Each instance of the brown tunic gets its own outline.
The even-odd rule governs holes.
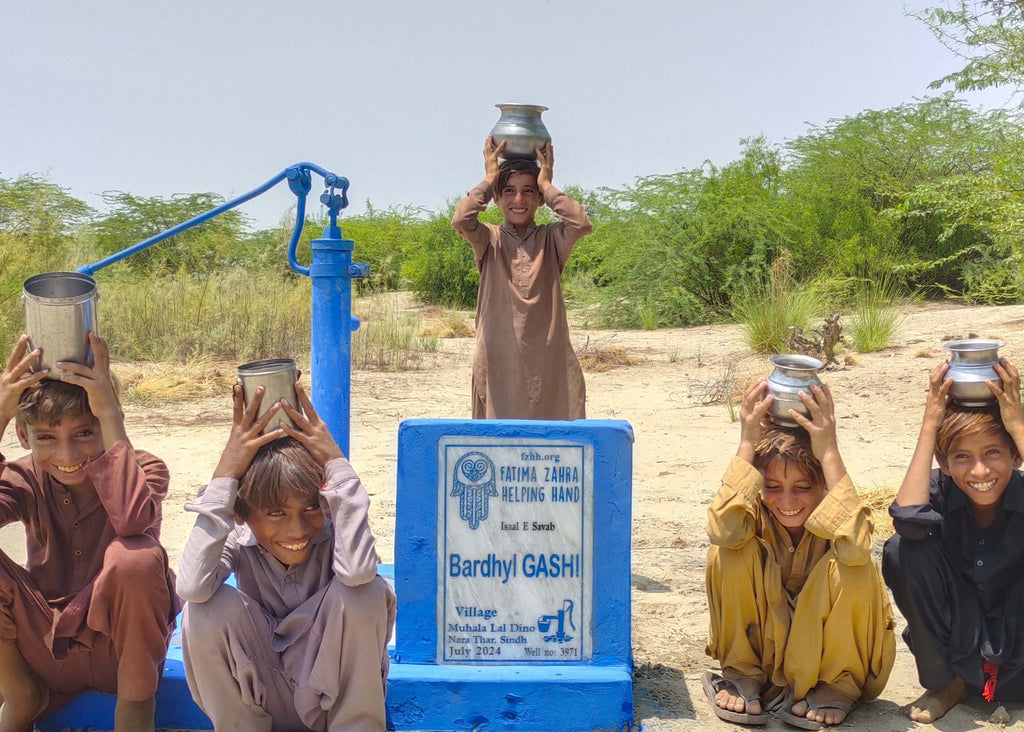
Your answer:
[[[478,214],[486,208],[491,196],[490,185],[484,180],[462,197],[456,208],[451,226],[471,244],[480,276],[476,318],[477,342],[473,366],[473,418],[574,419],[585,417],[585,386],[582,372],[571,343],[559,278],[575,243],[593,229],[582,206],[551,185],[545,194],[545,202],[561,220],[554,224],[532,225],[522,239],[508,223],[500,226],[478,221]]]
[[[169,474],[163,461],[121,440],[85,467],[96,493],[80,508],[76,506],[68,489],[34,466],[30,455],[11,462],[0,462],[0,526],[20,520],[26,527],[27,561],[24,570],[0,553],[0,640],[17,640],[21,654],[52,690],[65,694],[90,687],[115,692],[137,702],[152,696],[156,689],[177,604],[173,591],[174,579],[159,540],[162,501],[168,490]]]

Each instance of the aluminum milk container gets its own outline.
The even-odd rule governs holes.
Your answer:
[[[237,383],[242,386],[244,401],[247,405],[255,394],[257,387],[264,386],[264,391],[257,419],[261,418],[269,409],[282,398],[299,411],[294,385],[298,378],[298,371],[294,360],[286,358],[273,358],[243,364],[237,367]],[[284,422],[293,427],[294,423],[281,408],[263,432],[275,430],[279,422]]]
[[[42,347],[43,353],[31,370],[49,369],[48,378],[61,378],[61,372],[55,368],[55,362],[63,360],[93,366],[93,355],[86,336],[90,330],[98,334],[97,310],[98,292],[95,280],[90,276],[75,272],[48,272],[24,280],[22,296],[25,316],[25,324],[30,350]]]

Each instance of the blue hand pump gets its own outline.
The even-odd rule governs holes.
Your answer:
[[[77,272],[91,275],[98,270],[214,217],[260,195],[285,179],[297,198],[296,217],[287,252],[289,266],[296,272],[311,278],[311,395],[314,406],[345,455],[349,455],[351,373],[351,333],[359,328],[359,320],[351,314],[351,280],[368,277],[369,269],[365,263],[352,263],[353,241],[342,237],[337,221],[338,212],[348,206],[347,191],[350,181],[309,162],[299,162],[285,169],[255,189],[96,262],[78,267]],[[325,190],[319,200],[327,207],[329,219],[321,237],[311,241],[311,261],[307,268],[296,261],[296,248],[305,218],[306,198],[311,188],[311,171],[324,178]]]

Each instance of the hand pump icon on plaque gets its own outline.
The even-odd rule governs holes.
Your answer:
[[[574,604],[571,599],[564,599],[562,608],[552,615],[543,615],[538,618],[537,625],[538,630],[543,633],[549,633],[552,622],[556,622],[558,631],[542,636],[545,642],[567,643],[574,638],[565,632],[566,621],[572,630],[577,630],[573,620],[573,612]]]

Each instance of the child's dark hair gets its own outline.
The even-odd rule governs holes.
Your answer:
[[[766,430],[755,448],[754,467],[763,473],[774,459],[781,458],[799,467],[818,485],[825,486],[825,481],[823,471],[820,463],[813,453],[808,433],[803,428],[785,428],[776,426]]]
[[[502,161],[499,165],[498,175],[492,188],[492,196],[496,199],[500,196],[501,192],[505,187],[511,177],[517,174],[527,174],[532,175],[535,179],[539,174],[539,167],[534,160],[524,159],[511,159]]]
[[[253,508],[268,511],[280,509],[291,498],[295,498],[309,505],[316,503],[323,480],[323,469],[303,445],[293,438],[285,437],[267,444],[259,449],[241,479],[234,509],[237,516],[245,521]]]
[[[961,438],[977,434],[990,433],[1003,439],[1010,447],[1014,456],[1018,456],[1017,445],[1004,427],[998,405],[976,408],[961,407],[951,403],[947,408],[937,432],[935,454],[937,461],[944,466],[948,465],[948,456],[955,442]]]
[[[15,418],[16,424],[23,431],[28,424],[37,424],[49,426],[57,424],[65,417],[75,418],[84,415],[91,414],[87,394],[84,389],[76,385],[48,378],[26,388],[21,394]]]

